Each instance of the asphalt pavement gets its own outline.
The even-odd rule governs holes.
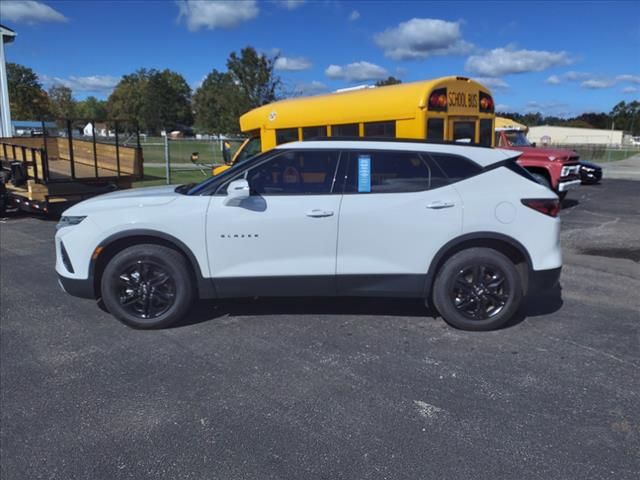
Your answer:
[[[199,303],[188,321],[172,330],[136,331],[121,324],[90,301],[73,298],[58,291],[54,269],[54,222],[16,215],[0,223],[0,477],[4,479],[514,479],[638,479],[640,472],[640,182],[606,179],[602,185],[571,191],[562,211],[565,263],[560,287],[542,297],[529,299],[520,317],[505,330],[483,333],[461,332],[430,316],[419,301],[362,299],[276,299]]]

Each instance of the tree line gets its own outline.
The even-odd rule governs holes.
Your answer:
[[[240,131],[238,120],[242,114],[254,108],[274,101],[278,98],[281,81],[274,68],[276,58],[260,54],[250,46],[237,53],[233,51],[227,59],[226,71],[211,70],[194,92],[182,75],[169,69],[161,70],[143,68],[123,76],[107,99],[102,101],[92,95],[81,101],[74,99],[72,90],[66,86],[54,83],[46,92],[35,72],[27,66],[7,62],[7,77],[12,118],[16,120],[30,120],[89,119],[97,121],[120,119],[137,123],[142,130],[155,135],[162,130],[186,129],[193,128],[197,131],[208,133],[236,133]]]
[[[635,136],[640,135],[640,102],[635,100],[630,102],[622,101],[615,105],[609,113],[584,113],[574,117],[568,118],[563,118],[555,116],[545,116],[538,112],[522,114],[515,112],[500,112],[496,115],[510,118],[529,127],[534,126],[547,125],[586,128],[609,129],[623,130],[630,133]]]
[[[54,83],[46,92],[34,70],[22,65],[7,62],[8,87],[12,117],[17,120],[64,119],[89,119],[100,121],[119,119],[137,122],[141,130],[153,134],[168,130],[193,128],[197,132],[219,134],[240,132],[238,119],[245,112],[283,97],[281,80],[274,68],[277,58],[258,53],[253,47],[246,47],[238,53],[232,52],[226,61],[226,71],[212,70],[194,91],[182,75],[169,69],[161,70],[142,68],[128,75],[124,75],[106,100],[90,96],[83,100],[75,100],[71,88]],[[540,113],[520,114],[516,112],[498,113],[530,126],[545,124],[608,129],[613,127],[640,135],[640,101],[627,102],[621,101],[608,113],[587,113],[571,118],[544,116]],[[376,86],[392,85],[402,81],[391,76],[376,82]]]

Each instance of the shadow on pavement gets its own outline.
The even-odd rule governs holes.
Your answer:
[[[196,304],[187,319],[169,328],[179,328],[223,317],[286,315],[353,315],[374,316],[439,317],[434,309],[426,307],[421,299],[411,299],[347,297],[279,297],[277,298],[249,298],[201,301]],[[550,291],[525,299],[522,306],[515,316],[504,328],[514,326],[522,322],[525,318],[547,315],[555,312],[560,309],[563,303],[561,296],[561,287],[558,285]]]

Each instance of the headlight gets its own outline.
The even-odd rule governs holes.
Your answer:
[[[57,231],[58,230],[64,227],[72,226],[77,225],[83,221],[86,217],[87,216],[61,216],[60,220],[56,226]]]

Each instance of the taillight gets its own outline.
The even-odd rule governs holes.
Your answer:
[[[479,111],[482,113],[494,113],[494,103],[492,97],[484,92],[480,91],[479,94]]]
[[[557,217],[560,209],[560,203],[558,199],[521,199],[522,204],[539,212],[546,215],[553,217]]]
[[[446,88],[442,88],[433,91],[429,97],[428,106],[429,111],[447,111],[447,93]]]

